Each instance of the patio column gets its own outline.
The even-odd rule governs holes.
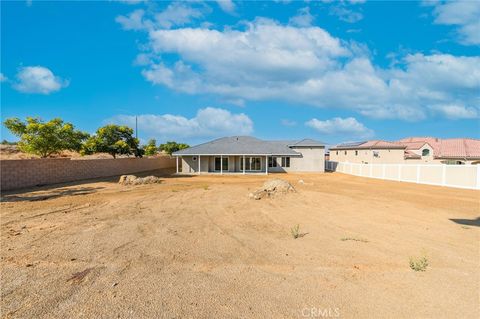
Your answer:
[[[202,173],[201,172],[201,157],[199,154],[198,159],[198,174]]]
[[[178,175],[179,171],[179,158],[180,157],[176,156],[176,172]]]
[[[243,155],[243,173],[245,176],[245,155]]]
[[[221,168],[220,173],[223,174],[223,155],[221,155],[220,159],[221,157],[221,166],[220,164]]]
[[[266,156],[265,169],[265,175],[268,175],[268,156]]]

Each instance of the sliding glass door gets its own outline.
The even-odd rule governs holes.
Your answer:
[[[229,167],[228,157],[224,157],[222,160],[220,157],[215,157],[215,161],[214,168],[215,171],[220,171],[221,169],[221,165],[223,165],[222,171],[228,171]]]
[[[259,157],[245,157],[245,170],[248,171],[260,171],[261,169],[261,158]],[[241,158],[240,163],[240,170],[243,171],[243,158]]]

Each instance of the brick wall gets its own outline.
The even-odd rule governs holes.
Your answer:
[[[157,158],[133,158],[73,160],[67,158],[49,159],[38,159],[4,160],[0,160],[1,184],[1,190],[4,191],[40,185],[46,185],[58,183],[75,181],[87,179],[135,173],[145,171],[175,167],[175,159],[168,157],[159,157]]]

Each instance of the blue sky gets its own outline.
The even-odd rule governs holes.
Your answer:
[[[251,135],[267,139],[294,139],[308,137],[331,143],[370,139],[393,140],[409,136],[466,137],[480,138],[480,2],[366,2],[362,1],[174,2],[130,1],[70,2],[1,2],[1,118],[35,116],[45,119],[60,117],[91,133],[105,123],[134,124],[134,117],[138,115],[140,139],[174,140],[195,143],[226,135]],[[3,126],[2,139],[15,139]]]

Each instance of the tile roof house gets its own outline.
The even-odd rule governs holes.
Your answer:
[[[171,155],[177,158],[177,173],[180,173],[179,160],[181,160],[181,173],[258,173],[300,171],[324,172],[325,145],[321,142],[309,139],[286,141],[267,141],[248,136],[233,136],[218,139],[175,152]]]
[[[480,140],[465,138],[442,139],[431,137],[411,137],[392,142],[375,140],[356,143],[352,143],[340,144],[330,149],[330,153],[332,160],[367,163],[369,162],[390,163],[401,163],[432,162],[452,164],[477,164],[480,160]],[[370,150],[370,153],[365,150]],[[332,150],[334,153],[332,157]]]

